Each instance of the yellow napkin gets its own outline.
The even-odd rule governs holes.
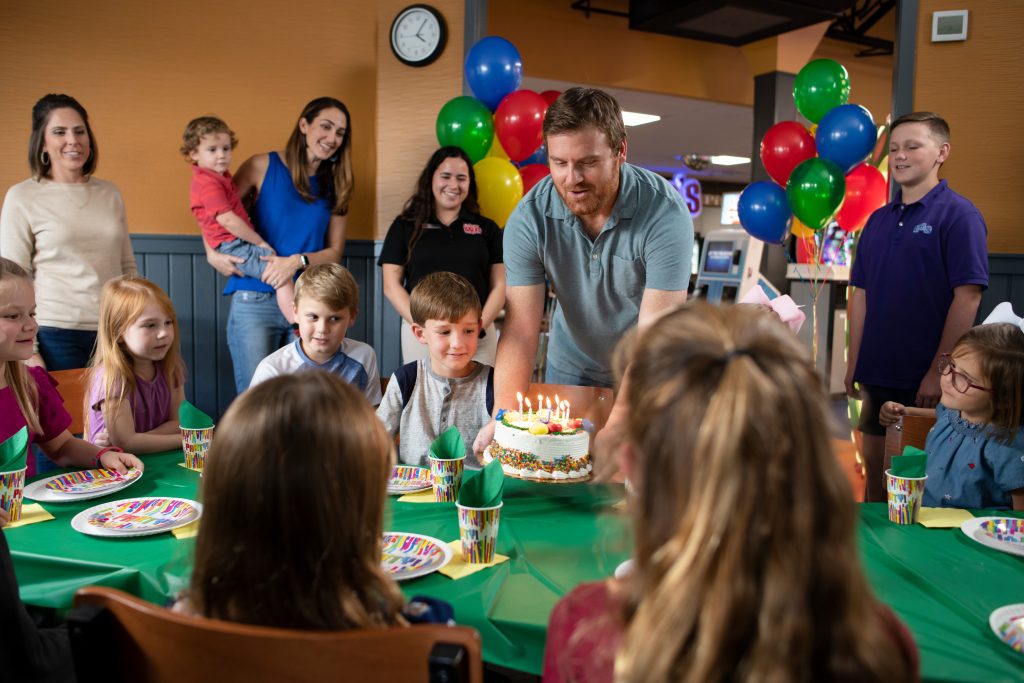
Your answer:
[[[186,525],[172,529],[171,533],[178,539],[184,539],[193,537],[198,534],[200,521],[198,519]]]
[[[18,521],[10,523],[3,528],[9,529],[36,523],[56,519],[39,504],[36,503],[34,504],[23,504],[21,512],[21,517]]]
[[[183,461],[182,463],[178,463],[178,466],[191,471],[200,472],[200,474],[203,470],[201,469],[188,467]]]
[[[483,569],[488,568],[509,560],[509,557],[495,552],[493,562],[484,564],[483,563],[473,564],[466,563],[463,559],[461,541],[456,540],[448,543],[453,552],[452,558],[450,562],[438,571],[454,580],[459,580]]]
[[[964,509],[940,507],[942,508],[921,507],[918,512],[916,521],[923,526],[933,528],[959,528],[963,522],[973,519],[974,517],[971,513]]]
[[[427,490],[404,494],[398,498],[398,502],[415,503],[431,503],[436,502],[432,488],[425,489]]]

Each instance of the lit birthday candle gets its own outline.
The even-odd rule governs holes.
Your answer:
[[[550,397],[545,397],[545,401],[546,405],[548,422],[552,419],[552,406],[551,402]]]
[[[526,418],[528,422],[532,415],[532,407],[529,397],[525,398],[525,403],[527,411],[527,415]]]
[[[521,392],[517,392],[518,408],[519,413],[522,414],[523,410],[523,397]]]
[[[565,403],[565,419],[568,421],[570,418],[570,414],[571,408],[570,404],[567,400]]]

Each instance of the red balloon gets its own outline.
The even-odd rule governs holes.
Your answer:
[[[541,164],[529,164],[520,168],[519,171],[523,180],[523,191],[524,195],[535,185],[546,176],[550,173],[548,166]]]
[[[846,176],[846,191],[844,201],[835,218],[841,228],[848,232],[855,232],[863,228],[871,213],[885,204],[887,200],[888,186],[883,174],[876,168],[867,163],[861,163],[853,168]]]
[[[531,90],[518,90],[507,95],[498,106],[494,115],[495,131],[503,148],[511,161],[520,163],[536,151],[543,141],[542,128],[547,105],[543,97]]]
[[[817,155],[814,140],[809,131],[797,121],[783,121],[772,126],[765,134],[760,147],[760,158],[765,169],[771,178],[780,185],[785,187],[794,168],[804,161]]]
[[[549,107],[561,93],[560,91],[552,90],[547,90],[540,93],[541,97],[546,101]]]

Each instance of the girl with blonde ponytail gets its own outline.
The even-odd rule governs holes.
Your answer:
[[[742,681],[912,681],[918,678],[916,649],[904,625],[872,595],[860,565],[856,542],[856,513],[849,487],[832,454],[826,416],[827,400],[810,358],[784,325],[770,314],[744,307],[723,308],[697,303],[670,312],[632,344],[619,349],[620,368],[628,363],[629,434],[620,454],[624,471],[634,484],[635,568],[626,579],[580,586],[557,606],[552,616],[545,662],[545,681],[689,682]]]

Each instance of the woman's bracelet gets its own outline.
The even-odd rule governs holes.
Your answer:
[[[122,453],[124,452],[122,448],[115,446],[109,446],[101,449],[97,454],[95,460],[95,468],[97,469],[101,468],[101,456],[108,452],[117,452]]]

